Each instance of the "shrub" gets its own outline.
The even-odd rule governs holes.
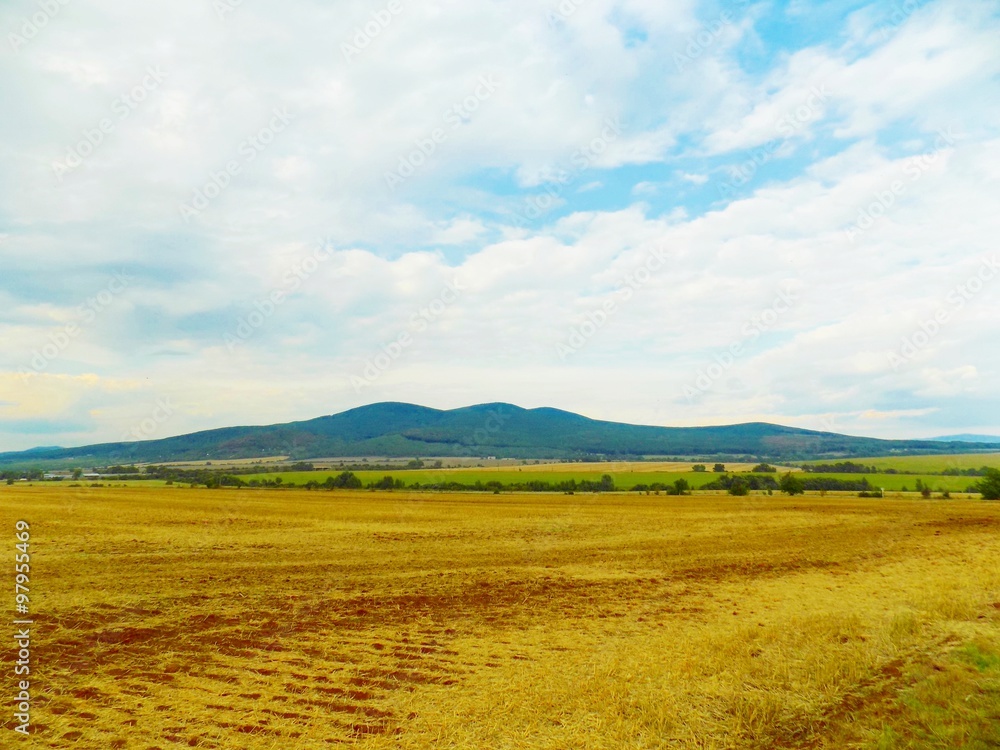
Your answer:
[[[986,470],[985,478],[976,485],[977,491],[981,493],[984,499],[991,500],[1000,500],[1000,469],[991,469]]]
[[[689,494],[690,487],[687,481],[683,479],[678,479],[674,482],[672,487],[668,489],[668,494],[673,495],[684,495]]]
[[[798,494],[803,494],[805,490],[804,482],[789,471],[780,480],[779,486],[782,491],[791,496]]]

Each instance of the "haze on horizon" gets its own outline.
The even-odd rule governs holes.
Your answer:
[[[766,422],[873,437],[916,438],[961,433],[1000,434],[1000,259],[1000,182],[1000,8],[986,1],[657,3],[647,0],[360,2],[290,6],[220,0],[182,0],[164,8],[107,0],[85,3],[11,3],[0,9],[0,97],[7,107],[0,134],[0,451],[164,437],[218,427],[309,419],[381,400],[445,408],[495,401],[560,408],[597,419],[671,426]]]

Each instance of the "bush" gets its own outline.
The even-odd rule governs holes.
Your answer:
[[[673,487],[668,489],[668,494],[673,495],[685,495],[690,494],[690,487],[687,481],[683,479],[678,479],[673,483]]]
[[[798,494],[803,494],[805,490],[804,482],[790,472],[787,472],[781,479],[779,486],[782,491],[791,496]]]
[[[975,486],[977,491],[981,493],[984,499],[991,500],[1000,500],[1000,469],[991,469],[986,470],[985,478]]]
[[[749,494],[749,488],[746,481],[740,477],[736,477],[730,484],[728,491],[729,494],[735,496],[745,496]]]
[[[345,471],[335,477],[329,476],[322,485],[327,489],[360,489],[362,486],[362,482],[356,475],[349,471]],[[393,489],[395,483],[393,482],[391,477],[386,477],[379,483],[384,486],[388,479],[388,486],[379,487],[385,489]]]
[[[396,480],[394,480],[392,476],[387,475],[377,482],[371,483],[367,486],[371,489],[386,490],[393,490],[396,486]]]

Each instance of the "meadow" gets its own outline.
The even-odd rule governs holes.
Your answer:
[[[13,549],[15,521],[31,522],[33,647],[33,748],[365,748],[576,748],[617,750],[645,748],[991,748],[1000,738],[1000,503],[906,499],[602,495],[509,495],[192,489],[185,487],[72,488],[52,485],[0,487],[0,515]],[[13,646],[0,649],[6,674],[12,674]]]
[[[706,462],[707,472],[693,472],[691,462],[622,461],[616,462],[582,463],[571,462],[514,466],[501,465],[495,466],[380,470],[354,472],[365,486],[388,475],[401,480],[407,485],[455,482],[468,485],[493,481],[509,484],[537,481],[554,483],[569,480],[598,482],[605,473],[612,477],[618,490],[631,490],[634,486],[658,483],[670,485],[683,478],[693,490],[698,490],[718,479],[719,475],[712,471],[712,462]],[[939,472],[949,469],[979,468],[985,466],[1000,467],[1000,454],[972,454],[966,455],[915,456],[856,459],[851,461],[884,471],[888,469],[909,472],[927,472],[922,474],[874,473],[865,475],[852,473],[807,473],[803,478],[830,478],[853,482],[866,478],[872,486],[893,493],[916,492],[918,480],[938,493],[963,493],[978,481],[978,477],[954,476],[941,476]],[[283,483],[304,484],[311,481],[322,483],[329,476],[336,476],[342,469],[332,468],[310,472],[275,471],[267,473],[240,475],[245,481],[281,479]],[[726,468],[730,473],[747,472],[753,467],[753,463],[726,463]],[[776,477],[786,471],[801,471],[794,467],[778,465]],[[803,464],[836,463],[828,460],[808,462]]]
[[[659,483],[670,485],[678,479],[685,479],[693,489],[697,490],[719,478],[719,474],[709,472],[647,470],[640,464],[619,464],[605,468],[580,468],[581,464],[561,464],[559,469],[544,467],[522,467],[431,469],[360,471],[353,472],[366,485],[388,476],[402,480],[406,485],[457,482],[464,484],[495,481],[507,484],[535,481],[555,483],[571,479],[599,482],[603,474],[611,475],[618,489],[628,490],[637,485]],[[956,477],[935,475],[824,473],[802,473],[803,478],[832,478],[855,482],[866,476],[872,487],[881,487],[892,492],[908,491],[915,492],[918,479],[938,491],[963,492],[971,485],[979,481],[977,477]],[[240,475],[245,481],[281,479],[283,483],[305,484],[311,481],[322,483],[329,477],[340,473],[340,469],[297,472],[274,472]],[[772,474],[777,479],[781,474]]]
[[[971,454],[922,455],[848,459],[855,463],[875,467],[880,470],[893,469],[900,471],[938,473],[951,469],[978,469],[984,466],[1000,468],[1000,453],[975,453]],[[837,461],[828,459],[802,462],[804,464],[829,464]]]

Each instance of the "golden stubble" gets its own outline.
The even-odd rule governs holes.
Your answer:
[[[1000,642],[1000,505],[981,502],[708,496],[518,495],[43,487],[0,487],[0,512],[13,549],[13,522],[22,517],[32,524],[34,746],[92,748],[321,748],[346,744],[363,748],[653,748],[876,747],[920,664],[938,663],[963,644]]]

